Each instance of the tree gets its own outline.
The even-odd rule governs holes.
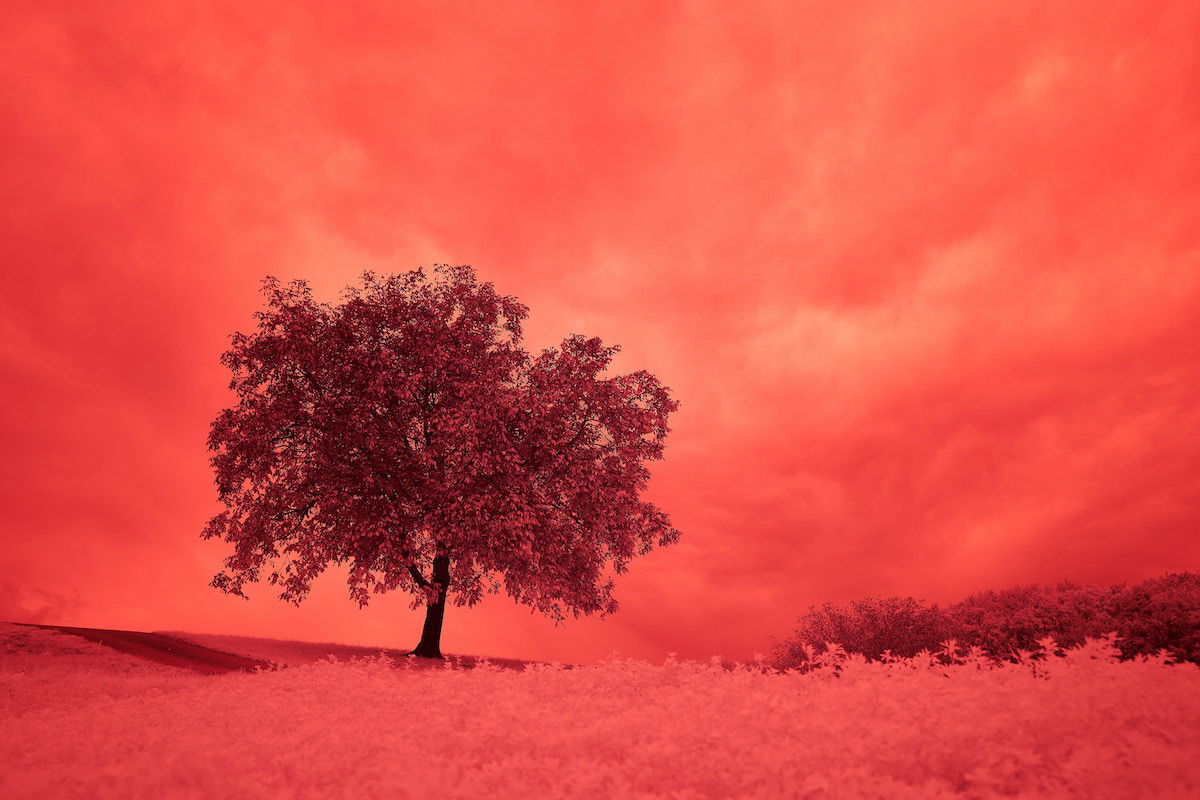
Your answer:
[[[948,611],[957,639],[980,647],[991,656],[1003,659],[1020,650],[1033,651],[1042,637],[1051,636],[1060,646],[1077,647],[1088,638],[1098,638],[1117,629],[1119,624],[1109,613],[1111,590],[1095,586],[1082,586],[1070,581],[1063,581],[1054,586],[1028,585],[976,593],[949,607]]]
[[[203,538],[222,538],[235,548],[211,585],[237,596],[265,574],[285,600],[300,604],[317,576],[332,564],[347,565],[350,597],[365,607],[373,594],[399,589],[413,593],[413,608],[427,608],[421,640],[412,654],[440,658],[440,637],[447,598],[467,607],[500,590],[560,622],[566,616],[616,611],[611,574],[623,574],[631,558],[679,539],[666,514],[639,496],[650,478],[644,461],[661,459],[669,414],[679,408],[666,387],[645,370],[608,378],[599,377],[620,348],[574,334],[532,359],[521,346],[521,322],[529,311],[514,298],[499,295],[468,266],[438,265],[430,277],[423,269],[384,278],[369,272],[335,304],[316,302],[306,281],[264,280],[265,309],[256,313],[257,331],[235,334],[222,362],[232,371],[237,403],[215,417],[208,440],[222,511],[206,525]]]
[[[824,603],[820,608],[813,606],[798,619],[796,627],[788,639],[776,644],[773,655],[773,663],[780,669],[800,667],[807,661],[809,647],[814,652],[822,652],[831,644],[841,645],[847,652],[862,654],[869,659],[878,660],[887,652],[896,657],[910,658],[922,650],[936,651],[950,635],[945,616],[937,605],[930,606],[912,597],[872,597],[845,604]]]

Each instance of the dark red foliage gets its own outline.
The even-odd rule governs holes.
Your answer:
[[[265,577],[297,604],[327,565],[346,564],[351,597],[364,606],[372,593],[399,589],[414,594],[414,607],[451,597],[457,605],[473,605],[488,591],[501,591],[555,618],[616,610],[611,573],[622,573],[632,557],[678,540],[666,514],[638,497],[650,477],[644,462],[662,458],[668,416],[679,406],[654,376],[646,372],[600,378],[618,348],[575,334],[533,359],[521,348],[521,323],[528,309],[477,280],[470,266],[440,266],[429,277],[421,270],[384,278],[368,273],[335,304],[316,302],[306,282],[264,281],[266,305],[252,334],[237,333],[222,360],[232,371],[237,404],[217,415],[208,438],[218,491],[227,509],[209,521],[203,536],[222,538],[235,547],[213,585],[240,596],[246,583]]]
[[[1028,585],[977,593],[943,608],[910,598],[873,598],[842,605],[828,603],[803,614],[790,638],[776,645],[774,659],[777,666],[799,666],[809,657],[808,647],[819,653],[827,642],[840,644],[846,651],[877,659],[887,650],[894,656],[911,657],[921,650],[938,651],[944,641],[953,640],[960,646],[974,646],[996,659],[1003,659],[1018,651],[1033,651],[1041,639],[1050,635],[1060,646],[1077,647],[1087,638],[1096,639],[1115,632],[1118,646],[1125,657],[1167,650],[1176,660],[1200,663],[1200,573],[1172,573],[1129,586],[1124,584],[1102,587],[1063,582],[1053,586]]]
[[[821,652],[827,643],[839,644],[848,652],[859,653],[871,659],[878,659],[887,654],[899,657],[911,657],[921,650],[935,651],[950,634],[943,613],[935,606],[929,606],[911,597],[879,597],[854,601],[845,605],[826,603],[819,608],[813,606],[800,619],[792,637],[776,646],[775,661],[786,666],[796,666],[806,659],[805,644]]]

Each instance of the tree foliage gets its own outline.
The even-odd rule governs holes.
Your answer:
[[[950,638],[962,646],[977,647],[995,659],[1003,659],[1021,651],[1036,651],[1039,641],[1048,636],[1064,647],[1079,647],[1087,639],[1098,639],[1115,632],[1119,649],[1126,658],[1166,650],[1177,660],[1200,663],[1200,573],[1166,574],[1134,585],[1088,586],[1065,581],[1053,586],[1028,585],[977,593],[944,608],[909,598],[886,597],[813,607],[800,618],[791,636],[775,645],[774,660],[778,666],[799,666],[813,652],[821,652],[828,643],[837,643],[847,651],[878,660],[886,650],[896,657],[911,657],[923,650],[935,652]]]
[[[439,265],[430,276],[423,269],[384,278],[369,272],[335,304],[317,302],[305,281],[264,281],[265,306],[252,333],[236,333],[222,361],[232,372],[236,404],[218,414],[208,438],[222,511],[208,523],[203,536],[227,540],[234,548],[212,585],[234,595],[264,576],[289,601],[300,603],[319,574],[331,564],[347,565],[350,596],[364,606],[375,593],[397,590],[413,593],[413,607],[451,597],[457,605],[475,604],[485,593],[502,591],[554,618],[616,610],[611,573],[623,573],[632,557],[678,540],[666,514],[639,497],[650,476],[644,462],[662,458],[669,415],[679,406],[654,376],[644,371],[612,377],[600,376],[620,348],[574,334],[533,358],[520,346],[527,307],[478,281],[471,267]]]
[[[901,657],[910,657],[922,650],[934,651],[949,633],[941,611],[935,606],[929,606],[911,597],[874,597],[854,601],[844,605],[826,603],[819,607],[812,607],[800,619],[792,636],[776,647],[776,661],[794,665],[805,659],[805,645],[822,649],[829,643],[839,644],[848,652],[858,653],[870,659],[879,659],[886,653]]]

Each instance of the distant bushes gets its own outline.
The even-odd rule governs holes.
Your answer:
[[[1115,631],[1123,658],[1167,650],[1175,660],[1200,663],[1200,573],[1171,573],[1130,586],[1095,587],[1063,582],[1053,586],[1031,585],[981,592],[944,608],[908,597],[881,597],[811,608],[800,619],[791,636],[774,646],[773,664],[782,669],[806,664],[812,650],[823,651],[826,642],[839,644],[847,651],[875,660],[889,656],[909,658],[924,650],[937,653],[943,642],[952,639],[964,647],[978,647],[994,659],[1006,659],[1021,651],[1035,651],[1039,640],[1050,635],[1059,645],[1073,647]]]
[[[795,666],[805,660],[804,644],[822,650],[825,643],[838,643],[848,652],[861,654],[876,661],[886,652],[908,658],[923,650],[936,651],[942,641],[950,636],[944,612],[936,606],[929,606],[912,598],[886,597],[858,600],[844,606],[828,603],[819,608],[812,608],[800,618],[798,627],[790,638],[777,647],[776,662],[782,657],[787,666]]]

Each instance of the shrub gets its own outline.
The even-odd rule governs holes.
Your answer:
[[[1063,647],[1077,647],[1088,639],[1099,639],[1112,632],[1124,659],[1166,651],[1176,660],[1200,663],[1200,573],[1173,573],[1149,579],[1131,587],[1121,584],[1105,587],[1081,585],[1067,581],[1051,586],[1028,585],[976,593],[943,609],[909,597],[876,597],[844,604],[827,603],[802,615],[790,637],[774,646],[772,663],[780,669],[807,665],[831,643],[872,660],[886,659],[886,655],[909,658],[921,651],[938,652],[945,641],[951,639],[964,648],[976,647],[994,660],[1012,659],[1019,653],[1037,650],[1039,642],[1048,636]]]
[[[849,652],[863,655],[876,661],[887,653],[895,657],[910,658],[922,650],[935,651],[947,637],[950,631],[942,611],[911,597],[877,597],[855,601],[844,607],[827,602],[820,608],[812,607],[800,618],[791,638],[775,645],[774,664],[781,668],[799,667],[812,659],[810,651],[823,652],[828,643],[836,643]]]
[[[974,594],[947,609],[949,624],[959,640],[982,647],[992,657],[1003,658],[1019,650],[1032,650],[1043,636],[1051,636],[1062,645],[1071,647],[1078,646],[1087,638],[1097,638],[1118,629],[1111,613],[1111,590],[1063,582],[1055,586],[1044,587],[1032,585]]]
[[[1200,573],[1171,573],[1144,581],[1113,596],[1111,603],[1111,614],[1117,622],[1118,645],[1126,657],[1166,650],[1177,660],[1200,663]]]

